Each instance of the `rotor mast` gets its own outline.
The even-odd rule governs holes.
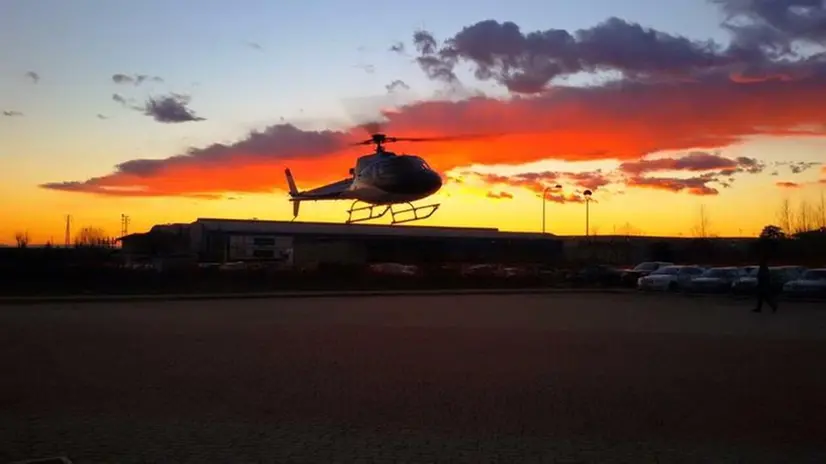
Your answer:
[[[379,153],[384,152],[384,145],[388,140],[385,134],[377,133],[371,136],[371,140],[376,146],[376,151]]]

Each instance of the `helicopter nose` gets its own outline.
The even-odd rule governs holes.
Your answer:
[[[443,184],[443,181],[440,175],[436,172],[432,171],[427,171],[428,179],[426,182],[429,186],[428,191],[436,191],[440,189]]]

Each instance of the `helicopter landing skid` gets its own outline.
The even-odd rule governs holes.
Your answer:
[[[397,224],[411,222],[426,219],[432,216],[438,209],[441,204],[432,204],[420,206],[415,206],[411,203],[406,203],[410,208],[398,210],[393,208],[394,205],[369,205],[356,208],[354,207],[360,202],[356,200],[348,211],[348,218],[346,222],[348,224],[358,223],[381,218],[390,212],[392,217],[391,224]],[[352,214],[361,211],[369,211],[368,216],[354,219]],[[412,213],[413,217],[399,219],[396,217],[407,213]],[[427,211],[420,215],[421,211]]]

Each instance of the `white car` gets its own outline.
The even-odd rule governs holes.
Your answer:
[[[799,278],[802,273],[806,271],[806,268],[801,266],[775,266],[769,268],[771,285],[779,290],[785,283]],[[757,279],[756,272],[757,266],[748,266],[748,275],[735,280],[732,284],[732,291],[737,294],[747,294],[757,292]],[[756,271],[751,271],[752,267]]]
[[[733,283],[742,277],[745,277],[747,272],[744,268],[730,267],[715,267],[705,270],[704,273],[691,281],[688,289],[693,292],[726,292],[731,290]]]
[[[826,268],[821,268],[817,269],[811,269],[803,273],[798,279],[787,282],[783,287],[783,292],[792,296],[817,295],[819,296],[826,295]]]
[[[637,286],[639,290],[648,291],[676,291],[685,288],[687,284],[704,272],[703,268],[696,266],[685,266],[675,265],[661,268],[644,277],[639,278],[637,282]]]

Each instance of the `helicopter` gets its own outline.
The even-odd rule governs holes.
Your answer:
[[[367,221],[384,217],[389,211],[392,225],[426,219],[432,216],[440,207],[439,203],[418,206],[414,206],[412,202],[427,198],[440,190],[443,184],[440,174],[430,167],[425,160],[418,156],[410,154],[398,154],[385,150],[384,144],[394,142],[414,142],[456,140],[456,137],[415,138],[389,137],[381,133],[375,133],[368,139],[352,145],[375,145],[375,152],[361,156],[357,160],[354,167],[349,170],[350,177],[333,183],[305,191],[299,191],[289,168],[285,169],[291,202],[293,202],[293,220],[298,217],[301,201],[354,200],[348,211],[347,224]],[[366,217],[354,218],[353,213],[367,212]],[[407,205],[407,208],[395,208],[399,205]],[[408,213],[412,213],[412,217],[403,217]],[[360,203],[366,204],[366,206],[355,207]]]

